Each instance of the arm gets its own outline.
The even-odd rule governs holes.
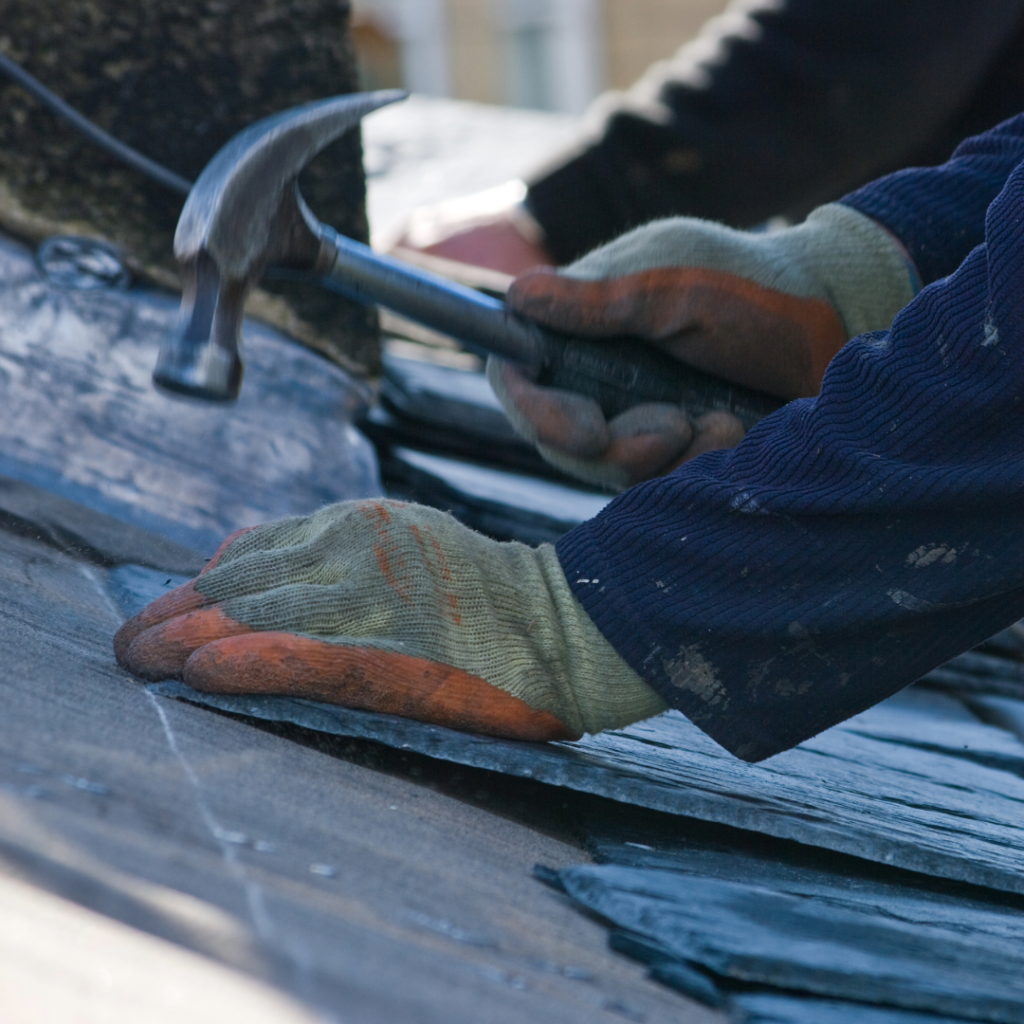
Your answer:
[[[635,226],[659,217],[687,214],[747,227],[779,212],[799,215],[895,167],[944,159],[964,133],[983,130],[1024,107],[1024,77],[1016,70],[1024,25],[1022,0],[992,0],[967,6],[955,0],[790,0],[756,4],[748,14],[734,13],[716,21],[671,60],[654,66],[632,90],[600,100],[601,118],[584,143],[554,162],[554,169],[532,183],[526,204],[545,231],[547,248],[561,264]]]
[[[1019,528],[1024,482],[1024,165],[1015,171],[986,215],[985,240],[953,275],[928,286],[896,319],[890,330],[854,338],[833,360],[818,398],[795,401],[754,428],[737,448],[704,456],[664,478],[638,486],[562,539],[557,550],[571,588],[604,635],[653,688],[725,747],[752,761],[781,751],[870,706],[1024,614],[1024,537]],[[906,180],[899,176],[878,186],[899,210]],[[1002,134],[1024,131],[1022,118]]]
[[[633,489],[553,547],[499,544],[467,529],[439,510],[385,501],[349,502],[233,535],[196,580],[160,598],[122,626],[114,642],[120,664],[147,678],[178,676],[202,691],[296,695],[520,740],[565,738],[626,724],[674,705],[735,754],[753,761],[773,754],[870,705],[1024,613],[1024,537],[1019,526],[1024,474],[1024,164],[988,211],[985,240],[955,274],[926,288],[886,330],[859,336],[831,363],[820,398],[798,400],[764,421],[733,451],[705,455],[673,475]]]
[[[885,329],[922,286],[950,273],[984,237],[984,213],[1024,154],[1024,114],[988,132],[964,143],[944,166],[900,171],[813,212],[802,225],[771,233],[744,232],[692,218],[672,218],[653,222],[601,247],[563,270],[525,273],[512,284],[505,299],[517,312],[567,334],[602,339],[641,338],[697,369],[789,400],[817,395],[827,364],[857,334]],[[534,384],[508,365],[493,359],[487,370],[493,387],[519,433],[536,444],[543,457],[569,474],[616,491],[658,475],[703,452],[735,445],[743,436],[742,424],[720,412],[690,424],[685,410],[640,405],[610,422],[580,395]]]

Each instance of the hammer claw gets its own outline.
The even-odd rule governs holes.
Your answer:
[[[320,250],[319,224],[305,206],[295,184],[300,172],[321,150],[359,123],[365,114],[408,95],[397,89],[371,93],[344,95],[287,110],[257,122],[234,137],[211,160],[189,193],[175,233],[175,252],[185,277],[182,311],[177,330],[162,345],[153,381],[168,391],[216,401],[232,401],[239,393],[243,368],[240,354],[241,324],[245,298],[269,262],[314,270]]]

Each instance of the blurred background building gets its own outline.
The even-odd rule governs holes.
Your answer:
[[[654,61],[665,58],[696,35],[703,23],[724,9],[727,0],[353,0],[353,31],[365,89],[401,86],[430,95],[579,114],[600,91],[629,86]]]

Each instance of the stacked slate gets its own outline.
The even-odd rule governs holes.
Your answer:
[[[610,496],[582,485],[545,463],[532,446],[517,436],[482,371],[397,355],[385,350],[378,403],[365,412],[358,425],[377,447],[383,481],[390,495],[448,510],[469,526],[499,540],[515,540],[532,544],[553,542],[577,524],[598,514]],[[406,353],[418,347],[403,343]]]

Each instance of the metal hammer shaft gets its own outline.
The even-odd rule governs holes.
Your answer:
[[[331,288],[357,301],[379,305],[457,339],[477,354],[485,357],[491,353],[538,370],[543,363],[544,333],[540,327],[511,313],[501,301],[388,256],[376,253],[370,247],[342,235],[325,225],[321,225],[321,236],[324,249],[317,265],[330,263],[326,276]]]
[[[595,399],[609,418],[643,402],[668,402],[682,405],[693,419],[713,410],[731,411],[748,428],[783,403],[776,398],[734,384],[685,365],[639,339],[603,339],[598,341],[560,336],[512,313],[501,301],[383,255],[320,224],[322,251],[316,265],[327,272],[323,283],[349,297],[367,303],[375,303],[457,339],[479,355],[497,355],[531,369],[538,383],[579,392]]]

